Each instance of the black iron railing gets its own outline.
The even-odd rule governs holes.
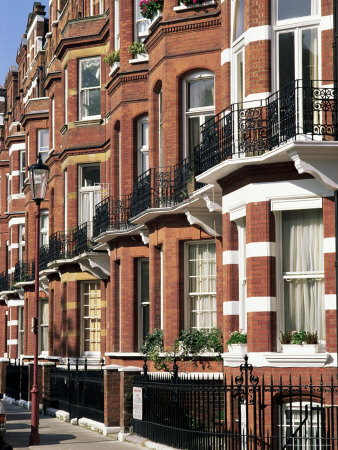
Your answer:
[[[93,244],[91,239],[92,233],[92,222],[86,222],[69,231],[59,231],[50,236],[49,243],[49,253],[48,258],[49,262],[64,259],[71,259],[87,251],[91,251]]]
[[[11,277],[7,272],[2,272],[0,275],[0,292],[2,291],[6,291],[10,290],[12,284],[11,281],[12,278]]]
[[[87,366],[87,360],[84,360],[84,364],[80,366],[80,360],[76,359],[74,367],[70,365],[69,358],[67,366],[55,366],[51,369],[50,378],[50,394],[49,405],[57,409],[61,409],[70,413],[70,418],[78,418],[85,417],[100,422],[104,422],[104,388],[103,361],[102,359],[99,368],[91,368]]]
[[[6,370],[6,395],[16,400],[20,400],[20,399],[28,401],[28,366],[19,361],[15,360],[12,363],[10,360]]]
[[[30,264],[22,261],[20,261],[15,264],[14,279],[14,283],[22,282],[31,280],[30,279],[30,272],[31,268]]]
[[[95,214],[93,220],[93,236],[95,237],[109,230],[123,230],[129,228],[131,225],[129,220],[130,218],[131,201],[132,195],[125,195],[127,196],[115,197],[109,197],[100,202],[95,208]]]
[[[279,376],[276,381],[271,377],[268,382],[254,375],[252,366],[245,355],[245,362],[241,365],[238,376],[223,379],[192,376],[188,374],[178,374],[177,366],[174,362],[173,374],[157,374],[147,375],[147,368],[142,376],[135,378],[134,386],[142,388],[142,420],[133,419],[134,432],[150,439],[176,448],[210,450],[227,449],[273,449],[338,448],[338,385],[334,384],[333,378],[326,382],[313,383],[310,375],[306,383],[300,376],[289,378],[286,382]]]
[[[232,104],[220,113],[216,115],[201,127],[202,141],[198,151],[197,160],[197,173],[199,174],[227,159],[237,157],[259,156],[277,147],[291,139],[310,140],[333,140],[336,134],[337,94],[336,89],[324,86],[333,85],[333,81],[311,81],[297,80],[269,96],[266,100]]]

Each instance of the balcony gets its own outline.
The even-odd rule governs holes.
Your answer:
[[[0,275],[0,292],[5,292],[10,290],[11,288],[11,276],[6,272],[2,272]]]
[[[46,259],[48,261],[46,267],[50,262],[59,260],[72,259],[85,252],[92,250],[92,242],[90,238],[91,234],[92,224],[91,222],[86,222],[69,231],[63,231],[54,233],[50,238],[48,252]],[[43,270],[40,264],[40,270]]]
[[[258,101],[233,104],[212,118],[201,127],[202,141],[196,153],[196,176],[226,160],[240,158],[260,156],[290,141],[333,141],[337,132],[336,123],[337,100],[336,91],[333,87],[333,81],[310,81],[296,80],[295,82],[274,93],[264,100]]]
[[[96,237],[105,232],[113,230],[127,230],[131,225],[130,221],[131,199],[132,195],[127,195],[120,197],[107,197],[96,206],[93,221],[93,237]]]

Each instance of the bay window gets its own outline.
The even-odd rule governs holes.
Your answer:
[[[101,78],[100,73],[100,57],[91,58],[81,59],[79,62],[79,89],[80,93],[79,98],[79,112],[80,120],[98,118],[100,118],[101,110],[101,91],[100,82]]]
[[[201,242],[197,243],[188,243],[186,249],[187,270],[186,303],[186,322],[187,328],[198,329],[198,330],[215,328],[217,326],[216,303],[216,247],[214,242]]]
[[[101,294],[99,282],[82,282],[81,287],[82,331],[82,337],[81,341],[83,346],[82,351],[84,355],[93,356],[100,354],[101,321]]]
[[[323,246],[323,227],[322,210],[317,209],[282,211],[282,249],[282,269],[284,308],[282,319],[284,331],[303,330],[311,332],[317,332],[319,339],[325,339],[325,315],[324,292],[324,269]]]
[[[201,142],[201,135],[200,128],[203,124],[214,116],[214,73],[207,71],[190,74],[184,81],[184,105],[185,119],[184,123],[185,147],[185,157],[193,153],[195,148]]]

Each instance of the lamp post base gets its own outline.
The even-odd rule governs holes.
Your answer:
[[[29,441],[29,445],[40,445],[39,424],[39,391],[36,385],[33,385],[31,391],[31,431]],[[37,370],[37,368],[34,369]]]

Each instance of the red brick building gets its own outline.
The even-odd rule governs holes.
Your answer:
[[[172,342],[182,329],[222,329],[226,342],[231,330],[246,330],[248,359],[262,374],[299,373],[301,367],[315,375],[329,377],[336,371],[337,359],[334,192],[337,188],[337,163],[332,43],[333,39],[333,1],[250,0],[164,1],[162,11],[150,20],[143,18],[137,0],[85,0],[50,0],[49,21],[44,7],[35,1],[16,59],[18,68],[11,67],[0,95],[1,264],[0,355],[6,358],[32,358],[33,340],[30,325],[33,313],[34,283],[31,276],[34,257],[35,209],[27,179],[27,170],[40,153],[51,170],[46,200],[42,203],[40,253],[40,355],[42,360],[70,357],[105,358],[106,364],[141,367],[143,363],[139,350],[147,331],[163,328],[165,342]],[[309,356],[303,349],[291,354],[280,343],[280,332],[303,329],[319,333],[319,351]],[[244,355],[231,353],[225,344],[223,357],[225,373],[237,372]],[[103,62],[104,55],[118,49],[120,57],[111,67]],[[144,44],[144,53],[130,54],[131,43]],[[221,364],[208,370],[222,372]]]

